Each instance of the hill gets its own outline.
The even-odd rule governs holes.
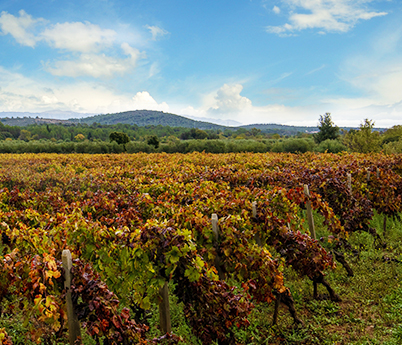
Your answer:
[[[119,113],[95,115],[79,118],[59,119],[66,116],[66,114],[59,115],[54,111],[55,118],[49,118],[49,113],[43,113],[43,117],[36,113],[0,113],[0,114],[7,117],[1,117],[0,120],[4,125],[21,127],[38,124],[58,124],[62,125],[81,124],[91,125],[95,123],[102,125],[129,124],[142,127],[149,126],[163,126],[189,128],[197,128],[203,130],[237,131],[242,129],[247,130],[254,128],[259,129],[261,132],[271,134],[275,133],[292,136],[301,133],[313,133],[319,130],[317,127],[301,126],[294,126],[275,124],[256,124],[237,126],[226,126],[204,121],[192,119],[182,116],[160,111],[142,110],[129,111]],[[380,128],[375,128],[375,130],[381,131],[386,129]],[[352,129],[349,127],[340,127],[346,130]],[[36,115],[36,117],[26,116],[28,115]],[[77,113],[70,113],[76,115],[81,115]]]
[[[207,129],[222,129],[226,127],[208,122],[194,120],[181,116],[160,111],[140,110],[111,114],[98,115],[77,119],[69,119],[70,122],[77,123],[85,123],[89,125],[95,122],[104,125],[112,125],[120,123],[141,126],[166,126],[175,127],[196,128],[204,130]]]
[[[319,129],[316,127],[307,127],[291,126],[276,124],[257,124],[238,126],[225,126],[203,121],[190,119],[186,117],[169,113],[159,111],[141,110],[137,110],[135,111],[131,111],[119,113],[92,116],[79,119],[70,119],[69,121],[76,123],[82,123],[91,124],[95,122],[104,125],[110,125],[120,123],[142,126],[158,125],[174,127],[197,128],[203,130],[231,130],[235,131],[243,128],[248,130],[254,128],[260,129],[263,133],[277,133],[283,135],[295,135],[301,132],[313,132]]]

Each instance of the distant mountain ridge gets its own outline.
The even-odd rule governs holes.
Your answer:
[[[319,130],[317,126],[293,126],[277,124],[257,124],[234,126],[222,125],[204,121],[191,119],[187,117],[159,111],[145,110],[136,110],[118,113],[87,116],[82,118],[73,118],[65,119],[65,116],[69,114],[74,116],[83,114],[68,112],[61,112],[64,119],[50,118],[46,117],[52,114],[58,115],[56,111],[45,113],[26,113],[0,112],[0,120],[4,125],[17,126],[24,126],[36,124],[59,124],[63,125],[74,124],[84,124],[91,125],[94,123],[98,123],[102,125],[112,125],[120,123],[141,126],[168,126],[173,127],[196,128],[203,130],[237,130],[241,128],[249,130],[255,128],[260,130],[265,133],[277,133],[281,135],[295,135],[299,133],[313,133]],[[351,129],[351,127],[340,127],[347,130]],[[45,114],[45,118],[39,116]],[[384,130],[377,127],[376,130]]]

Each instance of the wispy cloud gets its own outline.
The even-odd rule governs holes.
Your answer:
[[[305,72],[305,76],[310,75],[321,70],[325,68],[326,66],[324,63],[323,65],[306,73]]]
[[[380,16],[384,16],[388,12],[380,12],[369,9],[369,4],[373,0],[282,0],[282,2],[288,9],[288,23],[278,26],[267,26],[266,29],[267,32],[285,36],[307,29],[319,29],[320,33],[335,32],[347,32],[357,24],[360,20],[368,20]]]
[[[148,26],[144,26],[151,32],[152,38],[152,40],[157,40],[158,38],[169,34],[169,32],[159,27],[155,26],[151,26],[147,25]]]

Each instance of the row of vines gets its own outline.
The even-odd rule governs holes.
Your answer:
[[[53,339],[68,339],[68,323],[66,311],[66,292],[61,255],[66,248],[73,254],[71,293],[75,312],[82,327],[97,343],[112,344],[149,344],[165,342],[178,343],[182,339],[172,333],[150,338],[146,315],[148,310],[161,302],[161,290],[166,283],[173,282],[173,293],[182,304],[186,320],[194,335],[204,344],[236,344],[233,328],[248,328],[248,315],[257,303],[274,303],[273,323],[277,322],[278,309],[283,308],[289,312],[295,323],[302,327],[304,322],[299,316],[283,272],[286,266],[311,280],[315,298],[318,284],[323,284],[333,302],[342,299],[325,278],[327,272],[340,263],[350,276],[354,274],[344,254],[353,250],[348,241],[349,234],[356,231],[366,231],[372,235],[378,248],[386,248],[387,243],[370,224],[374,212],[384,215],[384,230],[388,217],[398,217],[402,204],[402,156],[347,154],[343,155],[317,154],[294,155],[288,154],[192,154],[79,155],[0,155],[0,317],[24,316],[28,331],[25,338],[49,345]],[[310,234],[304,220],[306,203],[310,205],[316,214],[320,214],[330,235],[316,240]],[[0,329],[0,343],[13,344],[6,329]],[[212,214],[217,214],[218,231],[214,231],[211,221]],[[304,184],[309,186],[310,194],[304,193]]]

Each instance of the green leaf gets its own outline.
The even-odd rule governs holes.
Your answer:
[[[148,296],[147,296],[141,301],[140,306],[142,309],[147,310],[151,309],[151,305],[150,300]]]

